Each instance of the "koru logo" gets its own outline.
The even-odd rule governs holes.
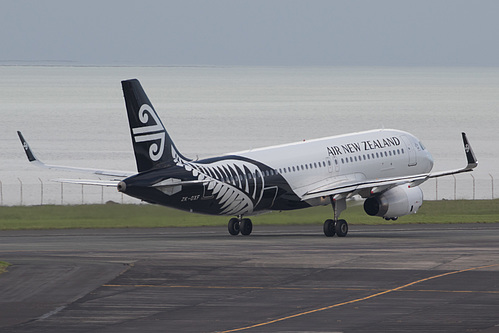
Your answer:
[[[164,150],[165,136],[165,131],[158,117],[152,108],[152,107],[144,103],[140,108],[138,112],[138,120],[143,124],[147,124],[149,121],[149,117],[151,117],[155,124],[151,125],[144,126],[132,128],[132,131],[135,142],[139,143],[142,142],[153,142],[149,147],[149,156],[151,160],[156,161],[160,160],[163,155]],[[158,147],[158,140],[160,141]]]
[[[469,144],[466,144],[465,147],[465,152],[468,153],[469,153],[470,149]]]

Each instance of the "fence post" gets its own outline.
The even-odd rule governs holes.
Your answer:
[[[473,180],[473,200],[475,200],[475,176],[474,178],[473,174],[470,173],[471,176]]]
[[[63,205],[63,184],[65,184],[61,182],[61,205]]]
[[[40,205],[43,205],[43,196],[44,192],[43,183],[41,179],[39,178],[38,178],[41,184],[41,201]]]
[[[457,181],[455,175],[452,175],[454,179],[454,200],[458,199],[457,198]]]
[[[3,190],[2,183],[0,180],[0,206],[3,206]]]
[[[21,180],[19,179],[21,178],[17,178],[20,184],[20,206],[23,206],[23,184]]]
[[[435,200],[438,200],[438,178],[435,178]]]
[[[489,173],[490,178],[492,181],[492,200],[494,200],[494,177],[491,177],[493,176]]]

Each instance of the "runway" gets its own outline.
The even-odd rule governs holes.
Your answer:
[[[7,273],[0,275],[0,332],[306,332],[499,332],[499,224],[364,226],[351,226],[346,238],[327,238],[322,233],[322,225],[283,227],[259,226],[256,221],[252,236],[230,236],[225,228],[111,229],[96,230],[0,231],[0,259],[13,264]]]

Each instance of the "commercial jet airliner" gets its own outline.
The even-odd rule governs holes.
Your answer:
[[[164,205],[195,213],[233,216],[228,223],[228,230],[231,235],[250,235],[254,226],[248,216],[264,212],[299,209],[321,205],[332,205],[333,217],[324,222],[323,229],[325,236],[347,236],[348,223],[339,216],[346,208],[346,201],[356,195],[364,199],[364,209],[367,214],[393,220],[405,215],[416,213],[423,201],[423,193],[418,185],[431,178],[471,171],[477,166],[477,161],[465,134],[461,133],[468,165],[461,169],[432,173],[433,159],[420,140],[407,132],[391,129],[373,130],[245,151],[199,160],[189,159],[179,152],[162,123],[137,79],[122,81],[122,85],[138,172],[126,172],[47,165],[37,159],[20,132],[18,134],[30,162],[48,168],[92,173],[96,175],[114,177],[107,181],[97,180],[59,180],[70,183],[118,187],[118,191],[149,203]]]

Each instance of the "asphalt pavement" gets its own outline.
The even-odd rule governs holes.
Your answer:
[[[255,218],[253,235],[231,237],[224,228],[110,229],[26,231],[0,231],[0,259],[14,264],[0,278],[0,332],[319,332],[499,332],[499,224],[363,226],[351,226],[346,238],[324,237],[321,226],[259,227]]]

